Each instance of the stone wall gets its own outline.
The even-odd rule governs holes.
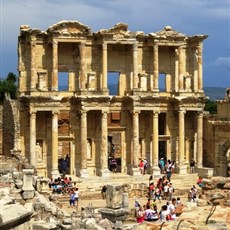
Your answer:
[[[20,145],[17,140],[19,140],[20,132],[20,126],[18,118],[18,114],[17,101],[6,98],[4,101],[3,105],[2,122],[4,124],[3,127],[2,148],[2,152],[7,156],[11,156],[11,154],[10,150],[15,149],[15,147],[18,151],[20,149]]]

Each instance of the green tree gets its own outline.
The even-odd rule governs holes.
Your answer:
[[[207,100],[206,101],[205,106],[205,110],[210,112],[210,114],[216,114],[217,112],[217,103],[215,101]]]
[[[7,79],[1,79],[0,82],[0,101],[2,102],[4,100],[5,96],[5,94],[8,94],[12,100],[17,98],[17,88],[16,81],[17,83],[17,78],[15,74],[11,72],[9,72],[6,78]]]

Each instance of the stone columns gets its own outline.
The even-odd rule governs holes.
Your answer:
[[[58,112],[56,111],[52,111],[52,132],[51,130],[52,136],[52,166],[51,173],[53,178],[57,178],[59,176],[58,165]]]
[[[108,124],[107,117],[108,112],[106,111],[102,111],[101,122],[101,146],[100,161],[100,166],[101,168],[100,173],[102,177],[108,176],[110,175],[110,171],[108,169],[108,141],[107,139],[108,137],[107,122]]]
[[[197,165],[198,168],[202,168],[203,166],[203,113],[201,112],[198,113],[197,122],[197,153],[196,157],[197,157],[196,161]]]
[[[185,129],[185,115],[186,111],[184,110],[180,110],[179,113],[179,165],[183,165],[184,163],[184,147],[185,139],[184,141],[185,137],[184,135]]]
[[[152,138],[152,160],[153,160],[152,164],[153,170],[153,174],[157,176],[160,175],[160,170],[158,166],[159,158],[159,129],[158,125],[159,113],[158,111],[153,111],[153,120],[152,122],[153,126],[152,131],[153,129]]]
[[[31,47],[31,89],[32,91],[36,90],[36,85],[37,81],[36,83],[37,78],[36,63],[36,37],[32,36],[31,39],[30,43]]]
[[[58,42],[54,40],[52,44],[52,69],[53,67],[52,72],[52,90],[54,91],[58,91]]]
[[[198,61],[197,59],[198,65],[198,90],[203,90],[203,75],[202,60],[202,56],[203,46],[201,42],[200,42],[198,46]]]
[[[180,48],[179,46],[179,89],[180,91],[184,89],[184,78],[183,80],[184,76],[184,50],[182,45]]]
[[[83,177],[88,177],[87,164],[87,111],[83,110],[81,110],[81,116],[80,120],[81,126],[81,132],[80,130],[81,136],[80,144],[81,148],[81,155],[80,172],[80,176]]]
[[[36,111],[35,113],[34,111],[30,113],[30,165],[36,168],[36,161],[37,163],[36,156]]]
[[[154,86],[153,87],[155,91],[159,91],[159,79],[158,81],[159,75],[159,62],[158,58],[159,60],[158,54],[159,56],[158,52],[159,52],[158,48],[158,44],[156,42],[153,47],[153,80],[154,84],[153,84]]]
[[[175,74],[174,87],[173,87],[176,93],[177,92],[178,92],[179,81],[178,77],[179,75],[178,71],[179,67],[179,53],[178,49],[175,49]]]
[[[171,128],[171,121],[172,111],[167,111],[166,116],[166,135],[171,136],[170,130]],[[170,140],[167,140],[166,153],[167,160],[168,159],[172,159],[171,152],[171,137]]]
[[[23,199],[33,199],[34,197],[34,190],[35,190],[33,186],[33,181],[34,169],[25,169],[21,170],[23,171],[23,185],[22,189],[23,191],[22,195]]]
[[[80,48],[80,87],[81,89],[85,89],[86,87],[86,75],[85,71],[86,67],[85,54],[85,43],[81,43]]]
[[[138,44],[136,43],[134,44],[133,45],[133,89],[138,89]]]
[[[103,43],[102,46],[102,55],[103,53],[102,58],[102,87],[103,91],[105,89],[107,89],[107,65],[108,65],[107,62],[107,43]]]
[[[139,165],[139,113],[141,112],[137,111],[133,111],[133,163],[133,175],[139,175],[140,173],[140,171],[138,167]]]

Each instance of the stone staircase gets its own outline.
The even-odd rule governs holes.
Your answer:
[[[80,198],[86,200],[96,200],[101,199],[101,188],[105,185],[110,184],[123,185],[127,185],[129,193],[129,198],[138,197],[148,197],[148,183],[150,175],[132,176],[119,173],[111,174],[110,178],[93,177],[85,178],[72,178],[74,183],[74,187],[78,187],[80,194]],[[187,196],[187,194],[192,185],[196,185],[197,178],[198,178],[197,174],[192,174],[182,175],[174,174],[171,181],[175,189],[175,196]],[[57,200],[61,203],[66,203],[69,199],[69,194],[62,194],[64,195],[57,196]],[[154,182],[156,182],[159,177],[154,177]]]

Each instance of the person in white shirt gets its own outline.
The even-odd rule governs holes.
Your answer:
[[[170,218],[171,220],[175,220],[176,218],[176,199],[174,198],[173,197],[172,202],[169,206]]]

